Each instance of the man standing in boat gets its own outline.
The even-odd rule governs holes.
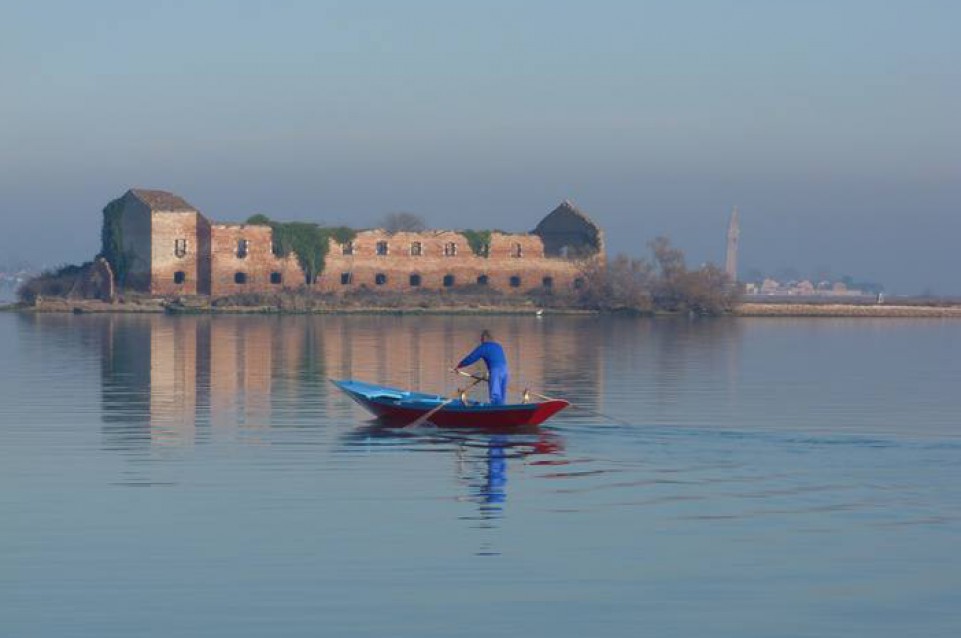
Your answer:
[[[481,343],[455,367],[457,371],[482,359],[486,364],[488,371],[489,396],[491,405],[504,405],[509,381],[509,370],[506,356],[501,345],[494,341],[490,331],[484,329],[480,338]]]

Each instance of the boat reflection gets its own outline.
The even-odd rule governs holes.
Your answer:
[[[345,434],[342,439],[343,448],[354,451],[374,452],[386,449],[451,453],[455,461],[453,469],[457,483],[462,486],[462,493],[455,497],[458,501],[474,504],[474,509],[459,516],[461,520],[472,522],[478,529],[494,529],[499,519],[503,518],[509,498],[509,474],[522,466],[552,466],[565,464],[563,437],[558,433],[533,426],[526,431],[506,434],[501,430],[476,429],[471,431],[442,429],[429,426],[410,429],[392,427],[379,420],[374,420]]]

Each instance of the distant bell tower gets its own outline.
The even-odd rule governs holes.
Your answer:
[[[739,226],[739,216],[737,207],[735,206],[732,211],[729,222],[727,233],[727,246],[725,267],[725,271],[733,283],[737,281],[737,271],[738,247],[740,231]]]

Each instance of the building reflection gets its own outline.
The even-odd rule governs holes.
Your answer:
[[[356,378],[386,385],[450,394],[464,380],[449,373],[449,367],[474,347],[482,327],[490,328],[505,347],[512,366],[513,395],[518,398],[525,387],[537,392],[561,394],[575,402],[589,402],[601,394],[602,374],[597,338],[601,331],[582,329],[589,318],[539,319],[532,317],[389,317],[367,316],[304,317],[116,315],[84,318],[86,325],[99,336],[101,355],[103,420],[109,446],[189,445],[240,431],[247,434],[282,424],[300,427],[366,419],[362,412],[328,383],[329,378]],[[487,391],[479,385],[477,396]]]

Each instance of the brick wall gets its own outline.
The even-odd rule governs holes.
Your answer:
[[[346,254],[345,247],[332,241],[324,273],[317,286],[324,291],[339,292],[362,287],[381,290],[406,291],[414,289],[439,290],[453,286],[479,285],[479,278],[486,277],[486,286],[495,291],[520,294],[544,286],[544,278],[549,278],[553,289],[560,291],[571,289],[581,269],[577,263],[562,259],[545,258],[543,243],[539,237],[531,235],[492,234],[488,257],[474,255],[464,235],[451,231],[437,231],[421,233],[387,233],[381,230],[359,232],[352,245],[352,254]],[[378,254],[378,245],[386,241],[387,254]],[[420,243],[420,254],[412,254],[412,245]],[[420,276],[419,286],[412,285],[411,275]],[[342,277],[349,277],[348,283],[344,285]]]
[[[305,284],[305,276],[293,254],[285,258],[274,256],[272,249],[272,229],[267,225],[211,224],[210,294],[215,297],[248,292],[269,293],[288,288],[297,288]],[[240,249],[240,241],[246,241],[246,256]]]
[[[202,294],[217,297],[248,292],[267,293],[304,287],[307,281],[295,255],[279,258],[272,252],[272,229],[265,225],[212,223],[177,196],[161,191],[130,191],[124,196],[123,225],[124,246],[134,257],[126,287],[165,296]],[[317,291],[340,293],[361,288],[399,292],[418,290],[441,290],[471,286],[514,295],[549,288],[561,293],[571,290],[580,276],[582,263],[565,257],[545,256],[545,240],[540,235],[493,233],[485,255],[474,255],[465,236],[456,231],[399,232],[393,234],[377,229],[359,232],[349,246],[331,240],[325,268],[312,288]],[[568,231],[566,224],[593,230],[601,247],[599,229],[566,202],[538,225],[544,232]],[[174,211],[166,208],[174,205],[182,207]],[[595,258],[603,258],[603,247]]]
[[[154,212],[151,217],[151,245],[152,261],[150,293],[157,296],[184,295],[198,295],[198,284],[200,280],[200,248],[198,240],[198,212]]]

